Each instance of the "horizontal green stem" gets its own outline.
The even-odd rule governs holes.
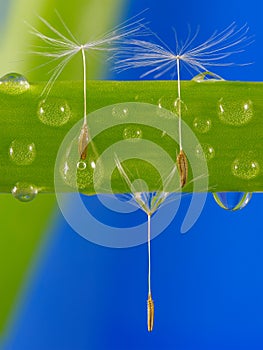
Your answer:
[[[181,85],[182,95],[182,118],[195,134],[208,157],[207,163],[209,172],[209,191],[263,191],[263,154],[262,150],[263,132],[263,83],[212,81],[203,82],[183,81]],[[16,95],[8,93],[9,89],[1,86],[0,97],[0,128],[1,132],[0,147],[0,192],[10,192],[17,182],[25,182],[34,184],[44,192],[54,192],[54,167],[59,147],[65,136],[75,123],[83,118],[83,82],[63,81],[55,84],[45,103],[41,94],[46,82],[33,83],[25,93]],[[106,81],[87,81],[87,103],[88,113],[113,104],[128,102],[146,103],[158,105],[176,112],[175,102],[177,95],[177,86],[175,81],[136,81],[128,82]],[[109,117],[113,122],[112,127],[96,137],[94,141],[99,154],[116,142],[122,140],[124,131],[128,124],[114,126],[114,113],[105,116],[105,124],[109,124]],[[169,137],[165,137],[148,125],[140,125],[143,137],[157,144],[168,153],[175,163],[179,149],[177,144]],[[126,162],[126,169],[135,176],[135,172],[145,179],[150,190],[158,190],[155,173],[140,160],[134,159]],[[104,179],[110,177],[113,185],[114,192],[127,192],[127,187],[117,171],[110,173],[106,165],[103,170]],[[163,154],[149,150],[148,160],[158,161]],[[177,125],[174,118],[164,119],[168,129],[176,129]],[[25,159],[23,153],[28,145],[34,143],[35,152],[29,149]],[[83,192],[90,194],[94,193],[93,185],[88,185]],[[91,132],[93,123],[92,114],[88,121]],[[200,151],[197,147],[191,151],[199,156]],[[190,163],[189,182],[192,178],[192,172]],[[192,191],[192,186],[186,186],[185,191]],[[126,119],[130,124],[135,125],[133,119]],[[123,147],[130,147],[131,143],[127,142]],[[140,158],[138,153],[135,158]],[[100,192],[104,191],[102,186]],[[183,139],[183,143],[188,141]]]

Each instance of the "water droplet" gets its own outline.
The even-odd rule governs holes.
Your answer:
[[[46,124],[45,125],[57,127],[61,126],[67,123],[69,120],[71,116],[71,112],[70,108],[68,104],[65,100],[56,98],[49,97],[47,100],[43,100],[39,102],[38,109],[38,117],[42,123]]]
[[[217,204],[222,208],[226,210],[233,211],[239,210],[242,209],[248,204],[252,197],[252,193],[248,192],[219,192],[217,193],[213,193],[213,196]]]
[[[14,95],[19,95],[25,93],[30,87],[30,85],[27,80],[23,75],[16,73],[9,73],[0,78],[0,91],[7,94]]]
[[[19,182],[13,187],[12,192],[12,194],[14,197],[15,198],[22,202],[29,202],[33,200],[36,196],[38,194],[38,190],[36,186],[32,184],[29,184],[25,182]]]
[[[36,148],[34,143],[33,142],[31,143],[26,140],[22,139],[15,139],[11,144],[9,148],[9,155],[11,159],[15,164],[20,165],[29,165],[35,160],[36,154]]]
[[[220,120],[224,123],[230,125],[236,126],[240,126],[246,124],[252,119],[253,115],[253,106],[252,101],[248,100],[244,101],[244,100],[241,101],[237,99],[233,100],[229,100],[221,98],[219,102],[218,109],[218,115]]]
[[[248,154],[243,153],[237,158],[233,161],[231,168],[233,175],[237,177],[242,179],[247,180],[254,178],[258,175],[260,171],[260,167],[258,163],[255,158],[250,154],[252,153],[246,153]]]
[[[198,83],[206,81],[214,82],[215,81],[224,81],[224,79],[218,75],[212,72],[207,71],[199,74],[192,78],[192,81],[198,82]]]
[[[210,145],[205,143],[202,144],[198,144],[196,147],[195,151],[196,155],[198,158],[203,159],[205,158],[208,161],[215,157],[215,152],[214,148]]]
[[[187,107],[185,103],[181,100],[179,98],[169,97],[164,96],[158,100],[158,107],[157,114],[161,117],[172,119],[177,118],[179,114],[179,106],[181,109],[181,115],[184,115],[187,111]],[[167,110],[171,112],[173,113],[168,113]]]
[[[186,104],[180,99],[178,98],[174,101],[174,105],[172,110],[173,114],[174,112],[178,117],[180,114],[183,115],[187,112],[187,108]]]
[[[193,126],[197,132],[202,133],[202,134],[206,133],[210,130],[212,125],[212,121],[210,119],[206,118],[196,117],[193,122]]]
[[[93,141],[91,140],[88,144],[87,150],[87,154],[85,159],[80,159],[80,157],[78,149],[79,135],[77,135],[65,151],[64,155],[61,160],[60,165],[60,173],[63,179],[64,183],[71,187],[79,190],[85,192],[85,190],[90,192],[93,187],[94,183],[96,184],[102,179],[103,175],[103,168],[101,163]]]
[[[143,134],[141,129],[136,125],[131,125],[133,126],[126,127],[123,132],[123,137],[125,140],[134,141],[132,142],[137,141],[141,139]]]
[[[115,117],[119,118],[120,119],[126,119],[128,117],[129,111],[127,107],[119,106],[121,105],[117,105],[112,108],[112,116]]]

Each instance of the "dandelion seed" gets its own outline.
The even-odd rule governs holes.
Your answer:
[[[188,173],[188,162],[185,154],[183,150],[180,150],[180,152],[178,156],[177,157],[177,164],[180,176],[180,181],[181,187],[182,189],[185,185],[187,181]]]
[[[178,183],[177,171],[177,167],[173,166],[157,191],[153,192],[145,192],[141,182],[132,182],[131,177],[122,165],[120,160],[115,153],[115,164],[121,176],[128,188],[134,202],[130,202],[144,211],[147,216],[147,233],[148,267],[148,288],[147,311],[147,327],[149,332],[153,331],[154,321],[154,302],[152,298],[151,277],[151,220],[153,216],[161,207],[179,199],[181,197],[188,194],[181,194],[180,191],[181,187],[174,185]],[[203,174],[189,181],[189,185],[192,182],[198,181],[204,178]],[[175,192],[169,192],[167,188],[175,188]]]
[[[86,159],[87,155],[87,149],[89,140],[88,129],[86,120],[85,120],[81,129],[79,137],[78,147],[78,151],[81,159],[84,160]]]
[[[118,170],[120,174],[124,180],[130,191],[135,201],[142,210],[146,213],[147,217],[147,236],[148,258],[148,288],[147,311],[147,327],[149,332],[153,331],[154,321],[154,302],[152,298],[151,279],[151,220],[152,216],[161,206],[169,198],[174,200],[175,193],[170,193],[166,190],[170,183],[174,180],[174,176],[176,172],[176,167],[173,168],[165,180],[163,184],[163,188],[153,193],[143,192],[132,183],[127,173],[124,169],[120,161],[116,155],[115,158],[115,162]]]
[[[51,76],[42,93],[47,97],[54,83],[60,75],[66,66],[76,54],[81,53],[83,69],[83,125],[79,137],[79,154],[81,159],[85,160],[87,155],[87,148],[89,140],[89,132],[87,122],[87,89],[86,85],[87,75],[86,52],[88,53],[95,50],[100,51],[112,51],[116,50],[116,46],[120,41],[139,34],[144,36],[146,32],[145,26],[142,24],[144,19],[137,18],[141,13],[115,27],[97,39],[82,44],[77,40],[61,17],[58,12],[55,12],[65,31],[65,35],[59,31],[45,19],[39,16],[40,20],[53,35],[52,37],[42,33],[28,23],[27,24],[31,30],[31,33],[37,37],[43,42],[43,46],[37,46],[35,50],[30,53],[50,58],[50,61],[40,66],[41,67],[51,63],[57,63],[54,69],[50,70]]]
[[[152,298],[151,294],[148,294],[147,307],[148,314],[147,316],[148,330],[150,333],[153,329],[154,323],[154,302]]]
[[[181,121],[182,117],[181,81],[180,77],[181,69],[181,65],[185,65],[199,73],[207,71],[210,66],[230,66],[235,63],[225,61],[226,59],[235,54],[241,53],[247,45],[251,44],[253,38],[247,34],[249,29],[247,24],[239,28],[233,23],[221,32],[216,31],[203,43],[191,48],[198,35],[199,28],[192,37],[190,30],[185,43],[179,44],[176,32],[175,33],[175,50],[171,49],[163,40],[159,38],[156,34],[152,33],[159,43],[140,40],[123,40],[123,49],[118,52],[116,56],[116,71],[123,71],[133,68],[144,68],[149,69],[140,77],[145,77],[153,73],[154,78],[158,78],[169,71],[172,71],[172,77],[177,76],[177,104],[178,126],[180,154],[177,159],[178,168],[182,180],[180,185],[184,187],[186,183],[188,166],[187,159],[184,155],[183,149],[182,132],[182,125]]]

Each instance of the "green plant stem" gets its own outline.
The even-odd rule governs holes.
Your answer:
[[[262,173],[263,163],[262,141],[263,83],[233,82],[203,82],[183,81],[181,85],[183,102],[187,108],[182,114],[182,118],[195,133],[201,145],[205,144],[213,147],[216,156],[208,162],[209,174],[209,187],[211,191],[263,191],[263,177]],[[54,165],[59,147],[64,137],[74,124],[82,118],[83,102],[83,82],[63,81],[55,84],[48,99],[62,99],[68,102],[71,112],[71,116],[68,122],[60,127],[48,126],[39,121],[37,113],[41,92],[46,82],[31,84],[31,88],[25,93],[15,96],[0,92],[0,127],[2,131],[0,143],[1,152],[0,159],[0,192],[10,192],[17,180],[36,184],[44,192],[54,192]],[[168,108],[176,98],[176,81],[133,81],[129,82],[107,81],[87,81],[88,97],[87,108],[89,113],[105,106],[123,102],[142,102],[157,105],[161,97],[163,105]],[[8,153],[9,146],[14,139],[22,137],[35,143],[37,151],[36,160],[30,165],[24,166],[13,164]],[[249,179],[240,178],[231,174],[231,165],[239,154],[249,155],[256,163],[259,170],[258,174]],[[224,123],[219,119],[220,103],[226,103],[226,118],[242,118],[242,113],[247,113],[243,106],[248,104],[252,119],[246,123],[237,126]],[[108,147],[122,135],[121,130],[116,127],[116,132],[106,134],[97,140],[98,150],[103,150]],[[211,127],[207,133],[199,133],[193,126],[197,118],[210,119]],[[119,179],[116,171],[111,180],[115,183],[114,191],[122,193],[128,190]],[[143,134],[152,141],[161,145],[159,134],[151,133],[145,125]],[[161,147],[167,148],[172,157],[176,158],[176,150],[168,142]],[[147,182],[150,190],[157,190],[155,180],[147,175]],[[134,161],[132,166],[137,168],[142,175],[148,171],[138,162]],[[95,190],[91,187],[85,191],[91,195]],[[175,127],[174,120],[171,120],[171,128]],[[105,176],[110,176],[105,168]],[[184,190],[191,191],[191,187]],[[89,119],[90,126],[93,120]]]

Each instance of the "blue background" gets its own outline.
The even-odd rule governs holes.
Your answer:
[[[152,284],[156,310],[156,321],[153,333],[149,334],[146,327],[147,267],[147,245],[127,249],[111,249],[95,245],[83,239],[70,229],[62,216],[58,213],[42,246],[28,279],[2,346],[4,350],[97,350],[101,349],[128,350],[146,349],[209,350],[236,350],[263,349],[263,253],[262,222],[260,218],[262,211],[262,195],[255,194],[247,207],[241,211],[233,213],[218,208],[211,195],[196,225],[184,236],[178,232],[189,203],[189,198],[184,198],[176,218],[162,234],[152,241]],[[240,1],[222,0],[218,3],[189,0],[185,3],[170,0],[154,1],[130,1],[124,17],[128,18],[146,8],[150,8],[145,17],[151,21],[151,28],[172,45],[173,41],[172,26],[176,28],[179,37],[186,38],[188,23],[194,29],[200,24],[200,42],[216,29],[221,30],[234,21],[241,25],[248,23],[256,40],[241,57],[235,57],[236,62],[255,62],[252,66],[217,69],[216,73],[229,80],[263,81],[262,60],[263,33],[262,28],[262,3],[254,0],[248,2]],[[138,73],[133,71],[116,76],[112,73],[107,77],[119,79],[138,79]],[[188,73],[183,71],[182,78],[189,78]],[[90,207],[95,203],[95,198],[90,198]]]

